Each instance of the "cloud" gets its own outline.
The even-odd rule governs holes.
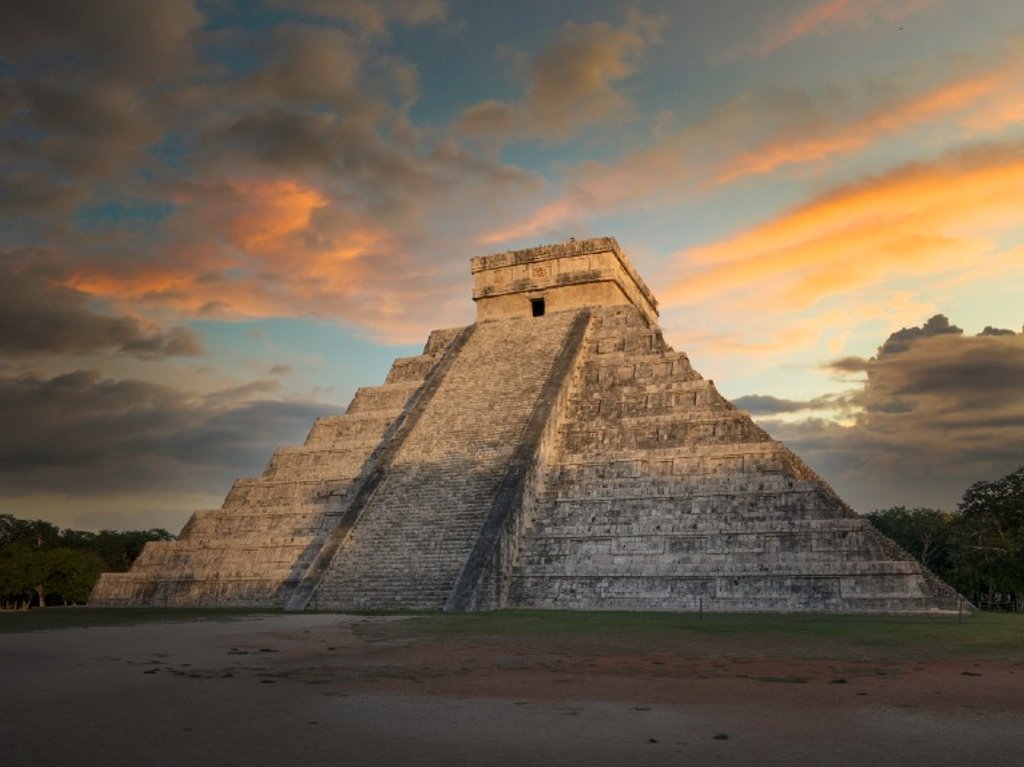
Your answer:
[[[125,318],[118,328],[108,322],[102,332],[121,336],[111,348],[141,355],[185,353],[186,332],[166,328],[191,317],[225,321],[249,318],[312,316],[345,322],[380,340],[409,342],[437,323],[453,325],[469,321],[467,260],[478,253],[474,240],[485,223],[521,208],[545,183],[540,176],[461,145],[442,129],[421,136],[408,112],[418,97],[418,68],[392,51],[384,28],[444,21],[447,6],[438,2],[306,2],[300,11],[272,10],[261,24],[249,24],[230,9],[206,6],[211,23],[188,2],[168,2],[148,17],[136,4],[100,0],[86,12],[76,3],[50,5],[44,13],[15,3],[3,26],[0,74],[0,211],[7,250],[33,244],[62,254],[62,269],[50,277],[51,292],[86,304],[88,312]],[[132,321],[141,329],[134,340],[128,338]]]
[[[250,95],[258,97],[273,96],[278,103],[313,106],[327,105],[345,109],[360,99],[357,86],[363,65],[363,52],[351,36],[341,30],[298,24],[283,24],[274,27],[270,35],[270,52],[265,66],[249,79],[241,82],[242,96]]]
[[[197,159],[204,160],[207,172],[229,177],[245,174],[264,176],[270,173],[287,178],[298,175],[323,184],[332,184],[353,199],[358,199],[365,206],[384,211],[398,199],[423,193],[431,186],[432,169],[407,148],[386,141],[375,124],[361,114],[351,117],[312,110],[292,109],[274,105],[237,115],[228,115],[202,137],[197,149]]]
[[[148,381],[107,379],[94,371],[77,370],[47,379],[36,375],[0,376],[0,407],[9,419],[0,436],[0,494],[9,498],[40,493],[97,494],[115,496],[146,491],[224,492],[234,476],[259,474],[275,448],[283,444],[300,442],[316,417],[339,410],[325,404],[306,401],[281,401],[270,398],[278,388],[269,382],[261,382],[204,396]]]
[[[222,319],[304,316],[340,319],[386,341],[419,341],[430,326],[468,322],[472,308],[466,300],[469,257],[477,254],[471,232],[496,211],[528,198],[541,182],[536,175],[469,154],[452,142],[441,142],[426,156],[386,141],[367,123],[281,111],[269,123],[258,119],[244,128],[250,140],[209,136],[204,154],[218,158],[205,169],[215,177],[170,183],[160,191],[174,199],[174,208],[155,225],[145,258],[110,257],[105,252],[82,258],[66,280],[68,287],[131,312],[146,310]],[[268,127],[285,114],[288,125],[316,125],[315,140],[305,140],[311,134]]]
[[[965,335],[939,315],[921,326],[894,331],[871,359],[847,358],[833,362],[831,367],[841,373],[859,372],[864,375],[858,387],[842,396],[854,417],[848,426],[822,418],[785,422],[770,419],[760,422],[776,437],[784,440],[832,482],[840,494],[862,511],[892,505],[953,507],[961,492],[973,481],[1000,476],[1020,465],[1024,449],[1024,347],[1024,333]]]
[[[203,352],[200,340],[191,330],[175,326],[165,331],[130,316],[104,314],[90,308],[88,294],[61,283],[60,268],[53,257],[39,251],[27,250],[13,253],[0,253],[0,352],[15,356],[66,354],[78,355],[108,351],[120,352],[151,360],[175,356],[195,356]]]
[[[749,412],[754,415],[775,415],[785,413],[792,413],[811,410],[819,410],[834,404],[834,398],[826,396],[803,401],[783,399],[768,395],[746,395],[732,400],[736,406]]]
[[[375,36],[386,34],[391,24],[398,23],[412,26],[444,21],[448,12],[447,3],[441,0],[340,0],[269,0],[270,5],[292,9],[317,17],[341,21],[352,25],[366,35]]]
[[[659,296],[664,306],[692,303],[731,293],[745,306],[771,309],[785,306],[788,311],[807,308],[833,295],[882,284],[901,276],[925,277],[957,273],[984,259],[999,260],[1000,246],[993,235],[1019,228],[1019,201],[1024,193],[1024,144],[1013,142],[987,145],[949,154],[927,163],[913,164],[822,195],[819,199],[719,242],[678,253],[674,261],[681,276]]]
[[[153,263],[85,264],[67,280],[72,289],[127,306],[138,304],[172,309],[178,313],[246,318],[281,316],[345,316],[366,299],[361,293],[372,278],[374,254],[388,254],[391,235],[356,213],[333,206],[319,190],[295,180],[240,181],[191,189],[195,197],[170,218],[167,225],[180,241]]]
[[[0,29],[0,45],[6,58],[34,68],[55,68],[73,73],[87,71],[130,84],[146,85],[166,80],[169,74],[187,71],[195,64],[192,43],[205,19],[192,0],[165,0],[151,7],[129,0],[94,0],[87,5],[70,0],[59,0],[42,4],[6,0],[2,5],[4,23]]]
[[[97,182],[113,180],[133,163],[143,160],[143,151],[161,137],[161,123],[167,116],[164,98],[171,84],[182,82],[197,71],[195,44],[204,19],[190,0],[168,0],[151,7],[128,0],[99,0],[90,3],[64,2],[42,4],[3,2],[0,44],[2,66],[0,74],[0,169],[6,181],[0,199],[0,215],[14,216],[65,208],[98,192]]]
[[[940,314],[932,317],[920,327],[904,328],[891,334],[879,350],[879,356],[907,351],[913,344],[918,339],[948,334],[959,335],[963,333],[962,329],[951,324],[946,316]],[[992,333],[983,333],[984,336]],[[1012,335],[1012,330],[1008,333]]]
[[[936,0],[819,0],[781,16],[777,22],[768,26],[762,33],[733,52],[732,57],[752,56],[762,58],[810,36],[822,34],[837,28],[857,27],[862,28],[880,21],[890,23],[902,20],[936,3]]]
[[[1024,121],[1019,95],[1024,85],[1024,60],[1018,45],[1000,53],[987,68],[956,62],[953,73],[923,82],[920,71],[900,71],[887,78],[864,83],[830,84],[813,89],[768,87],[737,96],[700,118],[671,128],[671,124],[654,130],[650,144],[629,151],[613,161],[588,161],[565,171],[560,194],[533,207],[526,215],[501,224],[480,237],[487,244],[580,228],[583,222],[610,211],[674,205],[696,195],[708,195],[755,177],[777,178],[780,171],[791,173],[827,170],[838,158],[868,151],[920,129],[958,127],[969,140],[998,135]]]
[[[852,399],[867,413],[890,410],[888,405],[905,395],[929,395],[952,398],[947,407],[948,412],[966,412],[987,401],[994,412],[1006,403],[1013,407],[1024,402],[1024,392],[1020,391],[1018,375],[1024,370],[1024,336],[1010,331],[994,334],[985,332],[973,337],[966,336],[943,315],[935,315],[919,327],[903,328],[890,334],[873,358],[845,358],[832,363],[836,369],[847,371],[858,369],[867,374],[865,391]]]
[[[1013,60],[994,71],[968,75],[954,81],[941,83],[913,97],[880,103],[868,113],[852,119],[815,119],[798,126],[786,121],[768,138],[726,163],[717,174],[716,183],[723,184],[735,182],[747,176],[766,174],[786,166],[824,163],[838,155],[849,154],[869,146],[886,136],[898,134],[925,123],[941,120],[957,120],[965,125],[976,122],[974,110],[1003,100],[1011,94],[1017,94],[1024,83],[1024,70],[1018,60]],[[1002,127],[1020,123],[1022,114],[1004,110],[998,115],[992,112],[984,127],[986,132],[997,133]]]
[[[1007,329],[997,328],[987,325],[979,335],[982,336],[1006,336],[1015,335],[1014,331]]]
[[[552,43],[540,52],[532,64],[527,92],[521,101],[512,103],[490,100],[470,106],[461,116],[458,125],[466,133],[508,140],[540,139],[550,141],[566,140],[595,124],[629,113],[629,101],[616,86],[636,72],[638,60],[649,47],[659,41],[662,20],[630,11],[621,27],[617,28],[602,20],[586,24],[566,23]]]

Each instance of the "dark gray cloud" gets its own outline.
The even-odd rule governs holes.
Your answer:
[[[359,186],[363,194],[372,199],[405,197],[425,191],[433,181],[431,169],[406,148],[388,142],[374,123],[361,115],[350,118],[318,111],[274,104],[266,107],[255,107],[240,115],[226,116],[201,137],[196,147],[197,154],[211,170],[253,166],[271,168],[278,171],[307,172],[328,176],[331,182]]]
[[[847,358],[831,363],[833,370],[866,374],[861,386],[841,399],[854,421],[849,426],[822,419],[809,419],[796,423],[770,419],[761,422],[773,435],[784,440],[834,484],[839,493],[861,511],[892,505],[954,507],[962,491],[974,481],[1002,476],[1024,462],[1024,334],[999,332],[967,336],[940,315],[921,327],[901,330],[891,336],[873,359]],[[774,413],[797,412],[779,407]]]
[[[41,251],[26,250],[13,253],[0,253],[0,353],[15,356],[59,354],[83,354],[107,351],[123,352],[144,359],[158,359],[173,356],[195,356],[203,351],[198,337],[187,328],[177,327],[165,331],[155,327],[148,327],[130,316],[101,314],[89,307],[89,295],[59,282],[60,268],[53,256]]]
[[[316,416],[339,410],[323,403],[279,401],[272,398],[278,387],[268,381],[205,398],[165,385],[145,381],[105,379],[96,371],[76,371],[50,378],[35,376],[0,376],[0,409],[8,420],[0,434],[0,494],[8,498],[40,492],[108,495],[112,497],[136,491],[223,492],[234,477],[259,474],[275,448],[283,444],[301,442]]]
[[[979,335],[982,336],[1010,336],[1016,334],[1013,330],[991,327],[993,326],[986,326]]]
[[[90,69],[111,78],[130,83],[144,85],[167,77],[168,73],[186,69],[193,61],[191,41],[204,20],[193,0],[162,0],[157,4],[139,3],[134,0],[91,0],[87,3],[70,0],[47,0],[43,2],[24,2],[20,0],[1,0],[0,15],[4,21],[0,28],[0,48],[3,58],[39,69],[58,69],[75,72]]]
[[[891,412],[893,403],[910,396],[948,400],[947,405],[952,408],[969,409],[983,402],[998,408],[1000,403],[1017,399],[1024,370],[1024,335],[988,327],[977,336],[967,336],[943,315],[936,315],[919,327],[905,328],[891,334],[873,358],[847,357],[830,362],[828,367],[836,371],[866,373],[867,379],[864,391],[851,396],[851,402],[867,412]]]
[[[391,50],[388,31],[396,26],[443,22],[447,6],[435,0],[349,1],[314,0],[274,9],[256,24],[232,5],[201,6],[214,20],[210,24],[194,2],[171,0],[152,10],[130,0],[99,0],[95,3],[8,4],[0,32],[0,218],[5,247],[39,246],[65,254],[70,273],[90,273],[100,294],[121,307],[145,304],[138,314],[189,315],[213,319],[312,314],[344,320],[390,340],[416,337],[437,320],[437,306],[446,306],[445,324],[465,322],[468,308],[451,286],[464,284],[466,259],[477,254],[481,230],[497,219],[527,214],[547,185],[541,175],[503,162],[495,152],[461,145],[436,127],[421,134],[409,116],[419,94],[418,69]],[[81,326],[88,346],[147,356],[187,353],[187,332],[132,327],[135,320],[90,317]],[[259,190],[283,179],[322,199],[304,222],[300,213],[269,205]],[[266,233],[294,232],[287,242],[247,241],[244,232],[276,215],[282,216],[281,226]],[[11,334],[4,346],[11,354],[44,347],[40,334]],[[338,263],[345,280],[322,280],[313,265],[330,257]],[[72,314],[79,295],[54,289],[58,313]],[[75,346],[68,332],[47,332],[57,349]]]
[[[519,102],[488,100],[475,104],[464,111],[459,121],[460,128],[470,134],[518,140],[539,138],[551,141],[561,141],[580,133],[593,124],[616,118],[621,119],[631,113],[632,107],[620,84],[636,71],[639,60],[649,47],[660,41],[660,30],[665,20],[631,10],[626,13],[623,23],[617,27],[601,20],[586,24],[565,23],[557,36],[532,62],[526,92]]]
[[[447,3],[442,0],[265,0],[269,5],[293,9],[314,17],[320,17],[345,22],[367,35],[380,35],[386,33],[392,23],[416,25],[443,21],[447,15]]]
[[[204,19],[191,0],[173,0],[152,4],[123,0],[97,0],[85,4],[71,0],[34,3],[4,0],[0,4],[0,152],[0,170],[5,180],[0,193],[0,215],[15,217],[64,210],[104,191],[104,182],[125,182],[123,176],[133,163],[145,162],[144,150],[159,141],[169,116],[165,99],[170,85],[184,81],[196,71],[195,42]]]
[[[809,410],[815,410],[834,405],[834,397],[820,397],[809,400],[795,400],[783,399],[768,395],[754,395],[746,395],[733,400],[733,404],[740,408],[748,411],[754,415],[770,415],[784,413],[791,413]]]
[[[943,315],[939,314],[933,316],[920,327],[904,328],[891,334],[879,350],[879,355],[899,353],[908,350],[913,342],[918,339],[942,335],[959,335],[963,333],[962,329],[950,324],[948,318]]]

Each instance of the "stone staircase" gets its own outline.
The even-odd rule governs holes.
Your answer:
[[[576,313],[566,312],[541,317],[479,323],[387,471],[387,475],[360,516],[358,523],[337,551],[308,606],[331,609],[442,609],[485,521],[493,499],[533,413],[546,380],[565,342]]]
[[[303,446],[278,449],[261,476],[236,480],[220,509],[195,511],[175,542],[149,542],[129,573],[104,573],[94,590],[90,602],[103,605],[282,605],[337,522],[353,484],[374,453],[386,443],[395,422],[422,385],[460,329],[432,332],[422,355],[395,360],[384,385],[359,389],[344,415],[317,418]]]
[[[958,596],[844,505],[817,476],[694,372],[684,354],[673,352],[634,308],[597,309],[559,428],[559,435],[536,515],[524,535],[509,592],[509,605],[570,608],[673,609],[892,612],[955,608]]]

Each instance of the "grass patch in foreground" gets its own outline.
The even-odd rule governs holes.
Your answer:
[[[234,620],[256,615],[280,614],[282,610],[255,608],[168,608],[158,607],[112,608],[78,606],[80,607],[46,607],[24,611],[6,610],[0,611],[0,633],[9,633],[76,628],[85,628],[107,626],[123,626],[157,622],[208,621]]]
[[[741,613],[705,613],[702,619],[695,613],[536,610],[502,610],[482,613],[450,614],[435,612],[355,613],[369,619],[356,623],[355,632],[367,640],[411,639],[415,640],[478,639],[486,641],[552,642],[576,646],[594,642],[607,648],[746,655],[785,658],[868,656],[878,658],[1012,658],[1024,661],[1024,615],[976,613],[958,622],[957,616],[913,616]],[[0,611],[0,633],[168,622],[237,620],[260,615],[282,615],[282,610],[253,608],[136,608],[55,607],[25,611]]]
[[[504,610],[484,613],[420,615],[379,628],[399,635],[528,638],[532,636],[569,640],[593,638],[620,639],[626,643],[645,645],[712,643],[725,647],[743,645],[755,647],[762,642],[785,656],[787,647],[800,654],[811,644],[826,654],[830,647],[844,655],[860,647],[873,655],[881,652],[919,656],[951,656],[1024,657],[1024,615],[977,613],[958,622],[957,616],[921,616],[705,613],[702,620],[695,613],[636,612],[585,612],[534,610]]]

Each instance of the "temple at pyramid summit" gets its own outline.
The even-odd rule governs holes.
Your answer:
[[[196,511],[174,542],[150,542],[129,572],[104,574],[91,595],[93,605],[248,606],[349,610],[427,609],[465,611],[507,607],[753,611],[924,612],[956,609],[960,596],[845,505],[821,478],[726,399],[661,337],[656,299],[613,238],[593,238],[472,259],[477,320],[469,327],[434,330],[419,356],[396,359],[383,384],[358,390],[344,415],[319,418],[302,446],[278,449],[261,476],[236,480],[220,509]]]

